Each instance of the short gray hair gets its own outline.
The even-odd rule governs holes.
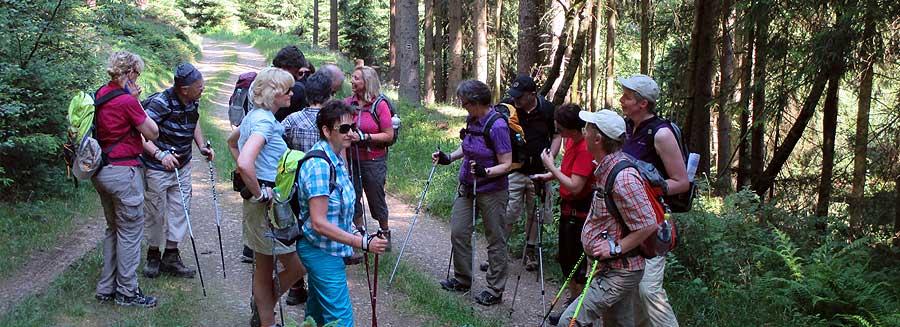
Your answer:
[[[490,105],[492,97],[489,87],[481,81],[470,79],[462,82],[457,86],[456,93],[457,97],[463,102],[473,103],[486,106]]]

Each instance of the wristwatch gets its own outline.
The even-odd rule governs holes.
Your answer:
[[[610,256],[613,257],[620,255],[622,251],[621,246],[615,241],[611,239],[608,239],[610,252]]]

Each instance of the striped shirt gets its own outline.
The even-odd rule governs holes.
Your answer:
[[[314,144],[318,142],[320,137],[316,124],[316,118],[321,108],[308,107],[300,111],[290,114],[281,122],[285,129],[284,136],[287,146],[291,149],[307,152]]]
[[[181,168],[190,162],[192,154],[192,143],[199,116],[199,101],[193,101],[183,105],[174,92],[174,88],[170,88],[152,95],[143,101],[144,108],[147,114],[157,125],[159,129],[159,137],[152,142],[161,150],[169,150],[174,148]],[[147,155],[143,157],[144,164],[147,168],[155,170],[166,170],[161,162],[151,155]]]
[[[625,229],[609,211],[603,196],[603,191],[599,189],[605,186],[607,178],[615,164],[623,160],[629,160],[623,152],[616,152],[601,159],[594,174],[599,187],[594,193],[591,209],[582,231],[581,238],[585,252],[591,254],[598,242],[608,242],[600,237],[603,231],[607,231],[610,237],[620,241],[624,236]],[[612,193],[613,199],[629,231],[635,231],[651,226],[655,223],[655,215],[641,177],[635,168],[625,168],[617,175],[613,187]],[[598,265],[601,270],[608,268],[635,271],[644,269],[644,258],[639,255],[631,255],[600,262]]]
[[[299,206],[300,210],[299,215],[304,222],[302,228],[304,237],[314,246],[333,256],[342,257],[350,257],[353,253],[352,248],[345,244],[335,241],[317,233],[312,227],[312,219],[310,218],[309,199],[320,196],[328,196],[328,208],[326,218],[330,223],[347,232],[351,232],[351,225],[354,213],[354,205],[356,198],[354,187],[350,180],[345,161],[337,155],[326,141],[319,141],[310,150],[320,149],[324,151],[333,164],[336,172],[336,186],[333,192],[329,193],[330,167],[324,159],[313,158],[303,163],[299,170],[300,186],[298,190]]]

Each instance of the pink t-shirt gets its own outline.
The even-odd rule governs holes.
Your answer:
[[[107,156],[110,160],[110,165],[121,166],[140,166],[138,157],[142,152],[142,138],[136,127],[140,125],[147,119],[147,115],[136,98],[126,93],[107,102],[97,109],[97,134],[99,145],[105,149],[119,140],[110,151]],[[108,93],[121,87],[115,83],[111,82],[99,90],[96,95],[98,99]],[[134,158],[127,160],[117,161],[114,159],[123,159],[125,158]]]
[[[385,132],[392,130],[392,126],[390,109],[386,101],[381,101],[376,108],[379,121],[375,121],[375,116],[371,111],[372,104],[362,100],[353,95],[343,100],[347,105],[355,105],[360,109],[353,118],[359,128],[363,133],[374,134]],[[387,154],[387,148],[382,145],[373,145],[365,144],[359,147],[359,156],[361,160],[370,160],[382,158]],[[356,157],[355,150],[348,151],[351,157]]]

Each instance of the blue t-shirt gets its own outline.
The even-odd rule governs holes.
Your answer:
[[[271,111],[259,108],[250,111],[244,118],[240,126],[240,137],[238,141],[238,146],[241,150],[244,145],[252,134],[256,134],[262,136],[265,140],[265,144],[256,159],[255,164],[257,179],[271,182],[275,182],[276,171],[279,159],[288,148],[282,136],[284,133],[284,128],[275,118]]]

